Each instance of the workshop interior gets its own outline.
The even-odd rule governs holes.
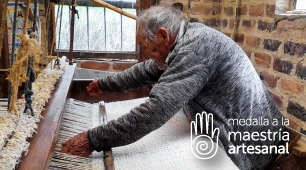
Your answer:
[[[162,126],[134,143],[125,146],[112,148],[99,152],[94,151],[88,158],[61,153],[62,143],[82,132],[101,125],[105,125],[147,101],[154,85],[116,92],[107,92],[94,96],[89,95],[86,87],[95,79],[116,75],[147,59],[145,51],[139,44],[137,33],[137,17],[141,12],[154,6],[173,8],[180,10],[188,23],[201,23],[222,33],[238,44],[243,50],[254,67],[259,77],[269,92],[271,98],[284,117],[289,121],[286,125],[290,135],[286,147],[286,153],[278,154],[267,169],[287,169],[306,170],[306,0],[141,0],[0,0],[0,169],[7,170],[13,169],[24,170],[64,169],[79,170],[112,170],[116,169],[129,170],[181,170],[211,169],[218,170],[234,170],[239,169],[231,160],[222,146],[218,146],[218,152],[210,159],[200,159],[194,156],[190,143],[190,122],[181,110]]]

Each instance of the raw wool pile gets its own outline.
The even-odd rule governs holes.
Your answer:
[[[45,103],[46,104],[51,97],[51,94],[55,87],[56,82],[59,80],[62,74],[62,70],[59,70],[55,69],[51,70],[49,67],[48,69],[44,69],[37,77],[36,81],[33,83],[33,87],[32,89],[34,93],[33,97],[32,95],[33,101],[32,106],[34,110],[34,113],[35,117],[39,118],[40,117],[40,113],[44,110]]]
[[[26,82],[27,80],[27,76],[28,60],[30,56],[34,56],[34,58],[38,58],[40,53],[40,49],[38,45],[37,44],[36,40],[32,39],[31,40],[27,34],[22,34],[20,35],[21,41],[20,48],[19,48],[15,63],[13,65],[10,69],[7,79],[11,84],[12,88],[11,99],[9,110],[10,114],[12,112],[17,115],[18,115],[18,110],[16,106],[17,96],[18,92],[18,88],[21,84],[22,82]],[[38,59],[34,59],[35,62]],[[36,65],[35,63],[34,66]]]
[[[19,159],[22,155],[22,153],[27,151],[29,146],[27,139],[31,137],[35,131],[35,129],[41,118],[41,113],[44,109],[44,107],[51,96],[51,94],[55,87],[56,82],[59,80],[63,72],[62,70],[51,70],[50,66],[45,69],[38,75],[36,80],[33,84],[33,92],[34,92],[32,105],[34,113],[34,116],[31,117],[29,113],[23,113],[25,100],[21,99],[16,101],[16,108],[18,111],[19,116],[12,114],[6,113],[6,115],[0,118],[0,170],[7,170],[14,169],[16,164],[19,163]]]
[[[0,153],[0,168],[4,170],[14,169],[16,162],[18,163],[18,160],[23,152],[27,150],[30,144],[25,140],[30,137],[31,137],[33,133],[34,133],[37,126],[35,122],[35,118],[29,115],[25,114],[20,114],[20,118],[17,126],[11,138]]]

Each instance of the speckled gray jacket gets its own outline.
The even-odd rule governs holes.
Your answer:
[[[256,131],[261,132],[270,129],[273,131],[279,130],[280,126],[234,126],[228,123],[228,119],[233,118],[243,119],[252,118],[257,119],[261,117],[269,119],[275,118],[280,119],[281,115],[271,99],[269,94],[244,51],[231,39],[225,35],[200,23],[186,23],[180,28],[183,33],[182,36],[177,36],[174,48],[168,56],[168,67],[166,71],[160,71],[151,59],[137,64],[130,68],[114,75],[99,79],[100,88],[104,91],[116,91],[136,88],[157,83],[151,90],[147,101],[116,120],[112,120],[108,124],[97,127],[89,131],[89,136],[92,144],[98,152],[111,147],[123,146],[134,142],[165,124],[170,118],[182,108],[193,116],[197,113],[206,112],[213,113],[214,117],[214,126],[220,128],[219,145],[227,151],[228,155],[240,169],[264,169],[272,158],[272,155],[244,154],[228,154],[229,145],[240,145],[242,141],[228,141],[228,131]],[[243,142],[247,145],[270,145],[275,142],[263,141],[252,141],[248,142]]]

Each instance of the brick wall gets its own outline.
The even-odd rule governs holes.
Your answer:
[[[97,61],[79,61],[78,63],[77,61],[77,66],[81,68],[91,69],[98,70],[106,71],[117,72],[123,71],[128,68],[132,66],[138,62],[136,61],[132,62],[132,61]]]
[[[161,0],[159,5],[170,5],[175,2],[181,2],[184,6],[184,13],[189,17],[191,21],[196,21],[201,22],[222,32],[235,40],[245,51],[249,57],[261,78],[269,90],[273,99],[285,117],[290,119],[290,126],[303,133],[306,134],[306,42],[306,18],[294,19],[287,19],[275,15],[275,11],[282,7],[276,6],[276,1],[283,3],[287,0],[241,0],[241,3],[234,0],[190,0],[190,7],[188,7],[188,0]],[[236,13],[241,13],[237,17]]]

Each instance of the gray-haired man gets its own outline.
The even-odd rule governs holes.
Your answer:
[[[198,113],[206,111],[214,114],[214,126],[220,128],[219,145],[226,150],[228,154],[237,166],[241,169],[264,169],[273,157],[269,154],[264,155],[258,154],[229,154],[229,146],[244,144],[249,145],[278,145],[279,141],[230,141],[227,134],[231,131],[277,131],[283,126],[272,126],[272,118],[281,119],[281,115],[271,99],[250,61],[244,52],[235,42],[225,35],[200,23],[189,23],[178,10],[162,7],[151,7],[137,18],[137,34],[140,46],[145,50],[146,56],[152,59],[137,64],[123,72],[94,81],[86,88],[91,95],[100,94],[104,91],[115,91],[136,88],[157,83],[151,90],[147,101],[116,120],[112,120],[106,125],[100,126],[78,135],[65,143],[62,151],[72,154],[87,156],[94,150],[100,151],[108,148],[126,145],[134,142],[166,123],[170,118],[182,108],[192,118]],[[269,126],[236,126],[227,123],[229,119],[257,119],[260,117],[270,122]]]

